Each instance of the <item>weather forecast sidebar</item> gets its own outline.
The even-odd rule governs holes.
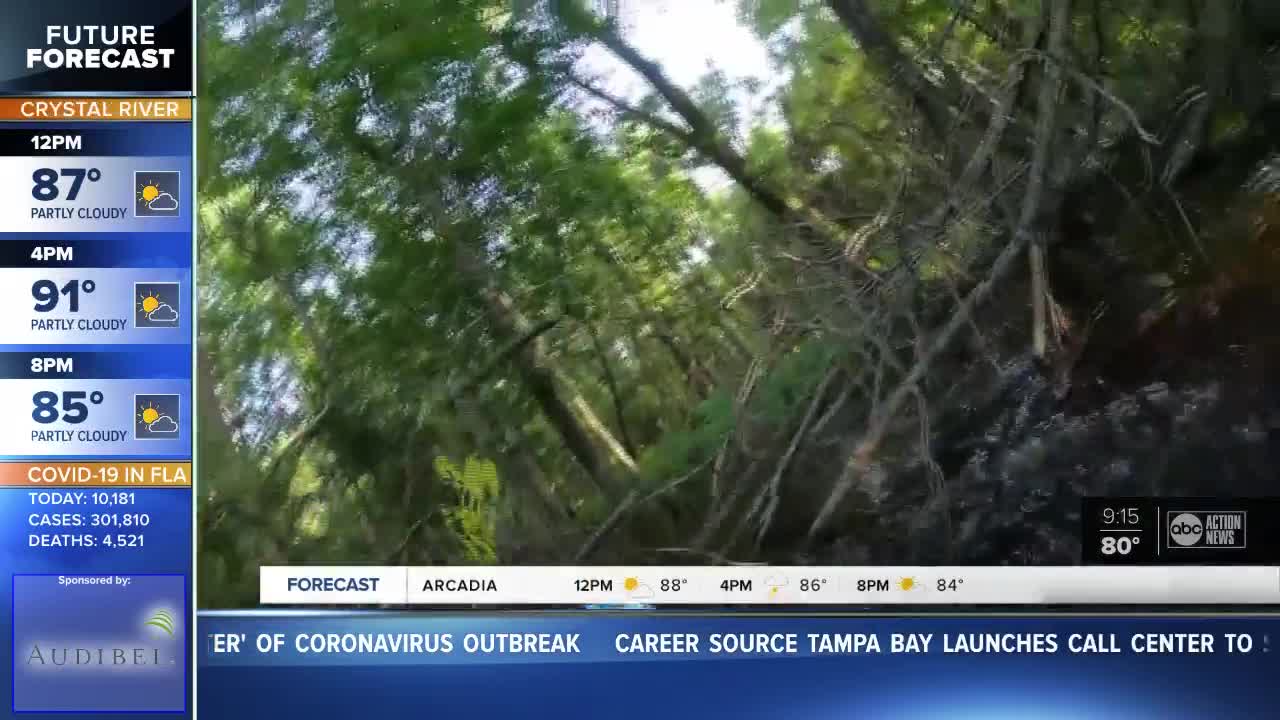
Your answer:
[[[45,0],[0,8],[0,554],[9,590],[0,594],[11,647],[2,669],[12,680],[0,684],[10,696],[0,712],[78,715],[189,715],[192,703],[194,270],[193,8],[191,2]]]

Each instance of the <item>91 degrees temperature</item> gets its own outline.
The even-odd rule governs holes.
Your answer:
[[[32,286],[31,293],[36,302],[33,308],[36,312],[44,313],[53,311],[59,306],[60,298],[65,297],[67,301],[67,310],[72,313],[79,313],[81,294],[92,294],[97,287],[93,280],[72,280],[60,286],[53,281],[46,279],[39,279]]]

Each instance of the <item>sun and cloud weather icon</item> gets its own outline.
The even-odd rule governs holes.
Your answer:
[[[135,217],[173,217],[179,215],[180,179],[180,171],[134,172],[136,192],[134,212]]]
[[[636,600],[639,599],[648,599],[654,596],[652,588],[636,577],[628,577],[624,579],[624,588],[627,594],[628,599]]]
[[[780,575],[772,575],[767,578],[765,584],[769,589],[768,598],[771,600],[776,600],[789,583],[788,577]]]
[[[134,328],[169,328],[178,326],[180,313],[179,283],[165,282],[142,282],[133,284],[136,298],[134,309]]]
[[[136,411],[134,433],[136,439],[174,439],[179,431],[179,394],[147,394],[145,395],[135,395],[135,405]]]

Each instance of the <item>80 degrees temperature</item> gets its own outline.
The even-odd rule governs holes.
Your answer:
[[[1141,540],[1140,536],[1134,535],[1109,535],[1101,539],[1101,553],[1108,556],[1115,555],[1126,556],[1133,552],[1135,546],[1139,545]]]

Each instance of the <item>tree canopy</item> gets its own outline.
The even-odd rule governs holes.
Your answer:
[[[685,85],[630,40],[627,13],[647,0],[608,3],[464,0],[217,0],[202,4],[200,43],[200,602],[207,607],[255,604],[257,565],[311,562],[385,564],[1017,561],[1062,558],[1065,550],[1029,531],[990,551],[998,530],[1070,522],[1069,512],[1035,499],[1130,489],[1129,480],[1166,488],[1169,456],[1141,455],[1114,485],[1098,485],[1122,453],[1090,446],[1071,419],[1111,417],[1122,394],[1163,382],[1166,396],[1197,392],[1207,377],[1246,389],[1272,385],[1226,360],[1247,351],[1262,365],[1274,342],[1253,320],[1274,303],[1271,156],[1280,137],[1280,13],[1265,0],[732,0],[738,19],[770,52],[773,76],[744,79],[722,66]],[[640,96],[626,95],[583,60],[603,54],[644,84]],[[1041,434],[989,438],[992,413],[1008,411]],[[1019,518],[979,521],[985,504],[1018,507]],[[1057,486],[1019,480],[1039,472]]]

